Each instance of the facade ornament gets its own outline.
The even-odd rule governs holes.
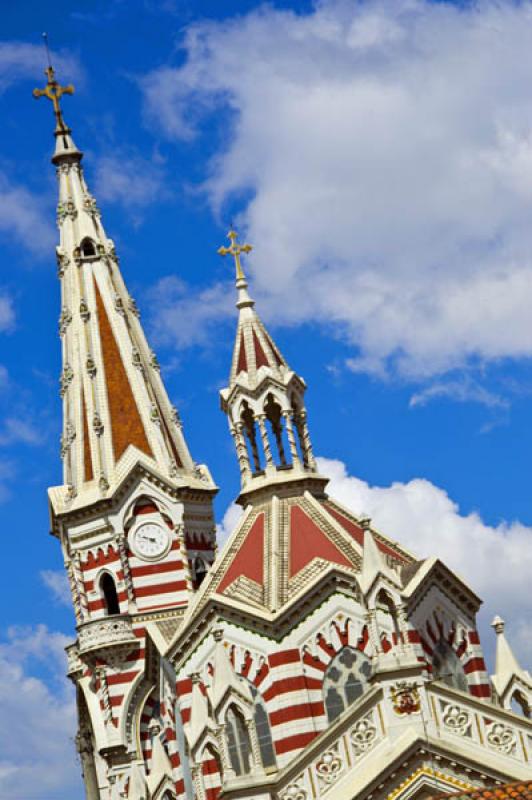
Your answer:
[[[93,417],[93,429],[97,437],[99,437],[103,434],[104,430],[104,426],[98,411],[95,411]]]
[[[66,487],[66,500],[69,502],[73,500],[76,497],[77,493],[76,489],[73,483],[69,482]]]
[[[152,349],[150,352],[150,366],[154,369],[159,372],[160,370],[160,364],[156,355],[154,351]]]
[[[374,746],[377,736],[377,729],[370,717],[366,717],[355,724],[355,725],[350,732],[350,737],[351,743],[356,754],[359,755],[366,752]]]
[[[95,377],[97,370],[96,364],[91,354],[89,353],[86,360],[86,368],[87,372],[91,378]]]
[[[161,425],[161,420],[159,410],[156,404],[152,402],[150,410],[150,418],[153,423],[159,426]]]
[[[61,458],[65,457],[72,444],[76,437],[76,431],[72,421],[67,421],[64,432],[62,435],[60,440],[61,446],[60,445]]]
[[[337,748],[332,748],[324,753],[317,762],[315,769],[319,780],[323,787],[329,787],[337,781],[343,770],[343,761],[339,754]]]
[[[421,707],[419,692],[416,684],[405,682],[399,682],[390,689],[393,707],[396,714],[401,715],[407,715],[419,712]]]
[[[126,539],[124,535],[120,534],[117,540],[118,548],[125,585],[129,602],[133,603],[135,600],[132,577],[131,573],[126,544]]]
[[[104,720],[107,725],[112,723],[112,710],[110,701],[109,690],[104,666],[96,668],[96,676],[99,685],[98,692],[104,716]]]
[[[82,297],[80,301],[79,313],[81,318],[85,324],[89,320],[90,316],[90,312],[86,300]]]
[[[138,369],[143,373],[144,369],[139,349],[135,346],[133,346],[132,351],[132,363],[134,367]]]
[[[77,217],[77,211],[73,200],[70,196],[66,201],[62,202],[62,201],[59,202],[57,208],[57,223],[59,227],[63,223],[65,219],[69,218],[73,220]]]
[[[72,315],[69,309],[65,306],[63,306],[59,319],[59,332],[61,336],[63,336],[72,320]]]
[[[109,489],[109,483],[103,471],[100,475],[98,484],[100,491],[105,492]]]
[[[460,736],[470,736],[471,722],[471,717],[467,710],[455,704],[450,704],[445,707],[442,718],[443,723],[447,730]]]
[[[176,462],[174,458],[170,460],[169,470],[169,474],[171,478],[177,478],[179,474],[179,470]]]
[[[58,249],[56,251],[57,269],[57,273],[59,278],[63,277],[66,269],[70,263],[69,257],[63,252]]]
[[[176,426],[177,427],[181,429],[182,427],[182,421],[179,412],[175,406],[171,406],[171,417],[172,421]]]
[[[116,311],[123,317],[125,317],[126,313],[124,305],[122,299],[118,293],[115,293],[114,298],[114,306]]]
[[[58,177],[62,175],[67,175],[71,172],[72,164],[67,162],[68,163],[63,163],[57,166],[56,169],[56,174]]]
[[[83,200],[83,207],[86,212],[94,218],[100,217],[100,212],[95,199],[90,194],[86,194]]]
[[[280,800],[307,800],[308,794],[307,790],[300,785],[296,782],[289,785],[283,792],[280,796]]]
[[[138,318],[140,318],[140,312],[138,308],[135,300],[130,296],[128,302],[128,307],[132,314]]]
[[[60,395],[62,398],[65,394],[74,377],[74,372],[72,368],[68,362],[64,366],[60,378]]]
[[[515,731],[505,724],[495,722],[490,725],[487,735],[487,741],[491,747],[507,755],[514,753],[517,745],[517,739]]]
[[[115,248],[114,243],[112,243],[109,248],[108,252],[108,256],[112,261],[118,265],[119,261],[119,259]]]

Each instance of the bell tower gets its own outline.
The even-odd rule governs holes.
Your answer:
[[[149,771],[151,799],[159,796],[158,787],[170,783],[173,792],[182,779],[173,716],[172,688],[159,657],[180,625],[183,615],[216,554],[212,499],[217,490],[206,466],[195,464],[190,454],[177,410],[172,406],[163,383],[157,358],[146,341],[137,307],[124,282],[114,244],[106,235],[99,208],[87,185],[82,166],[82,156],[62,115],[61,96],[74,93],[73,86],[61,87],[49,65],[46,86],[33,92],[52,100],[55,118],[55,149],[52,159],[59,183],[57,264],[61,290],[59,329],[62,351],[60,386],[63,415],[61,446],[63,484],[49,489],[52,532],[60,542],[71,589],[77,628],[77,641],[68,648],[69,676],[76,685],[79,716],[78,741],[88,800],[124,798],[125,786],[144,785]]]

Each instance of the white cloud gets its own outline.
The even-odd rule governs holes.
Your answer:
[[[71,608],[72,604],[72,598],[67,575],[65,570],[41,570],[40,576],[46,587],[50,590],[55,601],[61,605]]]
[[[473,402],[482,404],[491,409],[507,409],[509,405],[508,401],[501,396],[490,391],[466,375],[464,378],[456,380],[436,381],[425,388],[413,394],[408,404],[413,408],[427,405],[430,401],[440,398],[448,398],[456,402]]]
[[[224,285],[217,284],[196,293],[176,276],[170,276],[160,279],[150,292],[151,307],[158,309],[151,321],[155,341],[162,344],[172,344],[180,348],[197,345],[208,346],[216,341],[213,331],[215,325],[229,316],[234,309],[234,298]]]
[[[65,660],[63,649],[68,641],[66,637],[41,625],[34,628],[10,628],[7,633],[7,640],[0,643],[0,718],[8,723],[0,726],[0,796],[17,800],[68,800],[82,793],[73,740],[76,724],[76,715],[73,690],[64,680]],[[49,677],[46,681],[33,673],[38,669]]]
[[[222,522],[217,524],[216,529],[217,541],[219,547],[223,546],[231,534],[235,529],[240,520],[243,513],[243,508],[235,503],[231,503],[226,510],[223,517]]]
[[[0,431],[0,446],[5,446],[17,443],[21,443],[31,445],[37,445],[42,443],[43,439],[42,432],[35,427],[32,423],[16,417],[8,417],[4,422]]]
[[[160,160],[156,157],[150,159],[146,159],[130,154],[103,156],[96,159],[96,169],[94,183],[96,197],[103,202],[119,203],[131,210],[140,209],[160,200],[168,194],[165,184],[165,177]]]
[[[249,197],[240,219],[255,248],[250,265],[265,313],[278,322],[297,323],[313,318],[351,343],[356,351],[348,366],[381,374],[383,370],[418,379],[483,361],[532,356],[532,329],[529,312],[532,302],[532,119],[530,97],[532,66],[532,9],[529,3],[487,1],[461,6],[424,0],[378,0],[368,3],[323,0],[307,15],[266,6],[228,20],[191,25],[184,40],[184,66],[157,70],[143,80],[146,114],[170,137],[186,139],[198,135],[205,119],[215,111],[227,129],[204,186],[215,209],[231,198]]]
[[[15,322],[15,313],[12,299],[8,294],[4,293],[0,295],[0,332],[6,332],[12,329]]]
[[[0,234],[19,243],[33,255],[42,256],[52,254],[56,239],[49,212],[49,205],[45,198],[30,192],[26,187],[14,183],[4,174],[0,173]],[[8,309],[4,306],[3,313],[7,315]],[[2,307],[0,307],[0,322],[2,316]]]
[[[485,601],[480,613],[480,628],[485,651],[488,656],[493,653],[494,637],[489,625],[494,615],[499,614],[506,620],[508,636],[524,668],[532,667],[532,629],[530,621],[530,577],[532,566],[532,529],[518,522],[502,522],[496,526],[487,525],[476,512],[463,515],[456,504],[444,490],[423,479],[414,479],[406,483],[395,483],[387,487],[371,486],[363,480],[349,475],[344,464],[337,460],[318,458],[319,472],[331,478],[327,492],[358,514],[367,514],[372,518],[373,524],[383,534],[398,541],[415,555],[421,558],[437,556],[467,581],[468,585]]]
[[[42,44],[31,44],[23,42],[7,41],[0,41],[0,93],[5,91],[13,84],[24,79],[31,79],[37,82],[37,77],[42,75],[46,64],[44,49]],[[67,76],[69,80],[82,80],[82,71],[77,60],[63,51],[53,52],[53,60],[56,71],[59,75]]]

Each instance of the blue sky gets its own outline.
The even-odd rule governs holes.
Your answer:
[[[307,380],[309,420],[314,448],[332,479],[332,492],[358,512],[369,511],[381,530],[421,555],[440,554],[487,599],[481,626],[488,658],[494,645],[488,623],[495,610],[507,617],[508,630],[523,663],[531,656],[528,583],[532,558],[531,452],[532,342],[532,6],[528,3],[341,2],[209,2],[140,0],[76,3],[57,1],[53,5],[24,1],[4,8],[0,54],[0,247],[0,474],[4,579],[0,584],[0,720],[8,719],[14,679],[27,686],[26,724],[37,706],[46,708],[63,744],[72,729],[71,697],[62,682],[61,647],[73,633],[73,617],[64,596],[59,547],[49,534],[46,487],[60,482],[59,289],[54,261],[56,185],[51,163],[53,117],[46,101],[34,102],[30,90],[44,84],[41,32],[47,29],[60,81],[76,83],[76,95],[64,101],[66,118],[84,155],[87,180],[101,207],[106,231],[115,240],[126,282],[139,303],[149,339],[159,355],[169,393],[179,407],[194,459],[207,463],[220,486],[216,512],[224,532],[235,512],[225,513],[238,490],[238,469],[217,393],[228,375],[235,319],[230,267],[215,254],[232,219],[255,248],[247,267],[258,306],[287,360]],[[0,734],[0,796],[43,799],[79,796],[74,769],[57,778],[63,751],[44,752],[42,721],[36,724],[41,758],[54,765],[37,787],[9,725]]]

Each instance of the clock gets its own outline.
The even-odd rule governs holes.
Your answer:
[[[134,550],[140,557],[150,560],[160,558],[168,550],[170,542],[169,532],[155,522],[147,522],[142,524],[134,530],[131,539],[131,543]]]

